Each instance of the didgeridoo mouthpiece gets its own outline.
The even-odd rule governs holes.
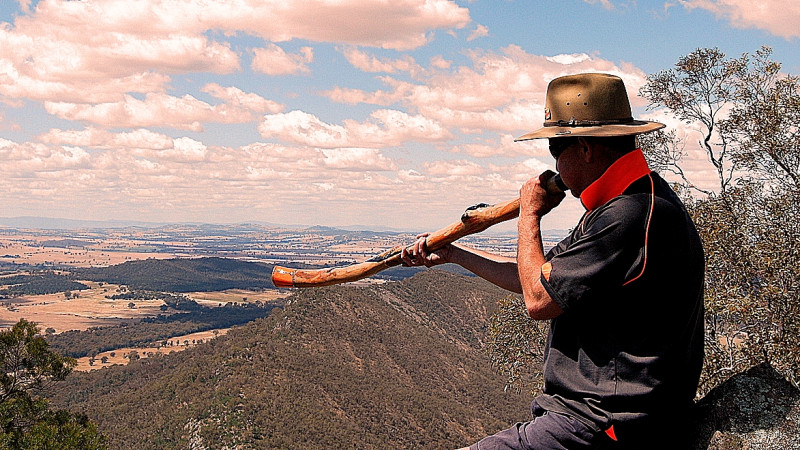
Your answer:
[[[549,178],[545,186],[545,188],[548,192],[555,193],[565,192],[569,189],[563,181],[560,175],[557,174],[550,178]]]

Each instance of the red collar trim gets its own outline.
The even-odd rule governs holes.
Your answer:
[[[591,211],[603,205],[612,199],[620,195],[635,181],[651,172],[642,152],[641,149],[637,149],[624,155],[612,164],[601,177],[596,180],[582,192],[580,198],[582,203],[587,210]]]

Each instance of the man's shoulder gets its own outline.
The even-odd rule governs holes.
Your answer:
[[[649,211],[651,198],[650,196],[642,193],[625,193],[610,200],[600,207],[587,214],[585,225],[591,228],[599,227],[604,228],[611,226],[632,226],[644,219]]]
[[[685,206],[667,181],[661,178],[657,173],[653,172],[648,176],[643,177],[635,182],[622,194],[612,199],[604,206],[613,213],[625,216],[639,216],[644,213],[648,213],[653,209],[671,209],[677,212],[685,213]]]

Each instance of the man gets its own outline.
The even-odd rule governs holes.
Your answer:
[[[500,286],[523,295],[528,314],[534,319],[552,320],[545,352],[543,393],[532,404],[533,419],[477,442],[471,449],[679,448],[686,431],[683,427],[695,395],[703,359],[703,294],[704,257],[700,239],[682,203],[662,178],[650,171],[640,149],[636,148],[636,136],[664,127],[660,123],[634,120],[622,79],[604,74],[581,74],[554,79],[547,89],[544,127],[521,137],[517,140],[547,138],[563,182],[587,210],[570,235],[544,255],[540,226],[541,218],[563,201],[564,193],[548,193],[544,188],[549,171],[525,183],[521,189],[517,259],[506,258],[454,244],[432,254],[426,251],[423,237],[403,256],[405,265],[432,265],[453,262]]]

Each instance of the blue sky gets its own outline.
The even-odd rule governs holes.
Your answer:
[[[3,1],[0,7],[0,179],[2,217],[34,216],[76,219],[231,223],[253,221],[305,225],[353,226],[432,230],[454,221],[465,207],[478,202],[496,203],[515,197],[523,181],[554,165],[542,142],[514,143],[512,138],[541,126],[546,83],[557,75],[593,71],[615,73],[624,79],[637,116],[663,121],[690,136],[692,127],[645,108],[646,103],[635,95],[648,75],[671,67],[681,57],[700,47],[717,47],[732,57],[769,45],[786,73],[800,73],[800,7],[787,0],[761,1],[757,10],[745,0],[631,1],[485,1],[405,0],[387,1],[257,0],[221,1],[175,0]],[[583,211],[579,203],[571,199],[547,217],[545,228],[569,228]],[[687,163],[700,184],[707,175],[700,157]]]

